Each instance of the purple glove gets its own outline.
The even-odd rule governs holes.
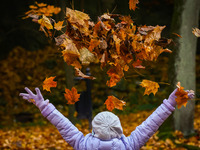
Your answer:
[[[40,88],[35,88],[36,94],[36,95],[32,93],[32,92],[29,88],[25,87],[25,91],[26,89],[27,93],[20,93],[19,95],[23,97],[23,99],[30,101],[28,102],[33,102],[40,110],[41,111],[48,105],[49,101],[50,100],[45,100],[44,102],[44,99],[39,89]],[[34,102],[32,100],[33,98]]]
[[[177,92],[177,87],[170,95],[168,99],[169,103],[173,106],[175,107],[177,104],[176,100],[174,100],[178,97],[174,94]],[[195,96],[194,91],[190,90],[191,91],[187,90],[186,91],[188,94],[189,99],[190,99],[194,98],[194,94]]]

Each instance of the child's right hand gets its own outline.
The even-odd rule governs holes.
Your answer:
[[[49,100],[45,100],[44,102],[44,99],[39,89],[40,88],[35,88],[36,94],[33,94],[31,90],[29,88],[25,87],[25,91],[26,89],[27,93],[20,93],[19,95],[23,97],[23,99],[30,101],[28,102],[32,102],[42,111],[45,107],[46,106],[47,106],[49,102]]]

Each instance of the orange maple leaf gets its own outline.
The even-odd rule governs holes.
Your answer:
[[[64,21],[58,21],[58,22],[54,24],[54,29],[58,30],[58,31],[62,29],[64,27],[63,24]]]
[[[155,95],[157,93],[159,86],[160,85],[156,82],[155,82],[148,80],[143,80],[140,85],[145,88],[144,96],[145,94],[150,95],[148,94],[153,93]]]
[[[137,8],[136,5],[137,4],[139,3],[139,0],[129,0],[129,7],[130,11],[131,9],[135,10]]]
[[[50,89],[52,87],[56,87],[57,86],[57,82],[55,81],[53,81],[56,76],[55,77],[51,77],[47,78],[43,81],[43,90],[45,90],[51,92]]]
[[[108,96],[108,99],[104,102],[106,103],[104,103],[109,111],[111,111],[115,108],[121,110],[123,110],[123,106],[127,103],[124,101],[120,100],[113,96]]]
[[[176,86],[178,87],[177,92],[174,94],[178,97],[174,100],[176,100],[178,109],[182,107],[183,105],[185,108],[188,101],[190,98],[188,96],[188,92],[187,92],[183,90],[184,88],[183,86],[182,88],[179,81]]]
[[[91,51],[100,44],[100,41],[97,39],[91,39],[89,48],[87,49],[90,51]]]
[[[75,104],[75,102],[79,101],[80,96],[81,95],[77,93],[77,89],[73,87],[72,86],[71,92],[69,89],[65,88],[65,92],[64,96],[65,98],[68,102],[68,104]]]
[[[116,66],[108,70],[107,73],[110,78],[109,82],[108,80],[106,84],[108,85],[106,86],[112,87],[116,85],[121,79],[124,75],[123,70],[119,65]]]

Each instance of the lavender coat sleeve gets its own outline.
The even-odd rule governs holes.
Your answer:
[[[139,150],[149,139],[158,129],[162,124],[170,115],[174,110],[175,108],[169,101],[165,99],[161,105],[149,116],[146,120],[133,131],[129,137],[127,137],[130,145],[131,145],[132,149],[137,150]]]
[[[74,149],[81,149],[80,146],[84,139],[84,137],[83,133],[78,130],[65,116],[63,116],[50,102],[41,112],[43,116],[47,118],[58,130],[66,142],[70,144]]]

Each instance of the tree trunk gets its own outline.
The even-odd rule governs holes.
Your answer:
[[[175,0],[174,9],[174,11],[172,23],[172,33],[177,33],[182,36],[182,38],[176,37],[174,40],[176,44],[174,47],[171,60],[171,68],[170,75],[172,80],[172,84],[175,88],[176,83],[180,80],[182,86],[186,89],[195,91],[196,87],[195,60],[197,44],[197,39],[192,33],[192,28],[197,27],[198,27],[198,19],[199,9],[198,0]],[[194,111],[195,103],[192,99],[191,101],[189,101],[186,107],[181,107],[180,109],[176,109],[174,115],[174,124],[175,130],[177,130],[182,131],[185,136],[187,136],[193,133],[194,133],[193,120],[194,122]]]

